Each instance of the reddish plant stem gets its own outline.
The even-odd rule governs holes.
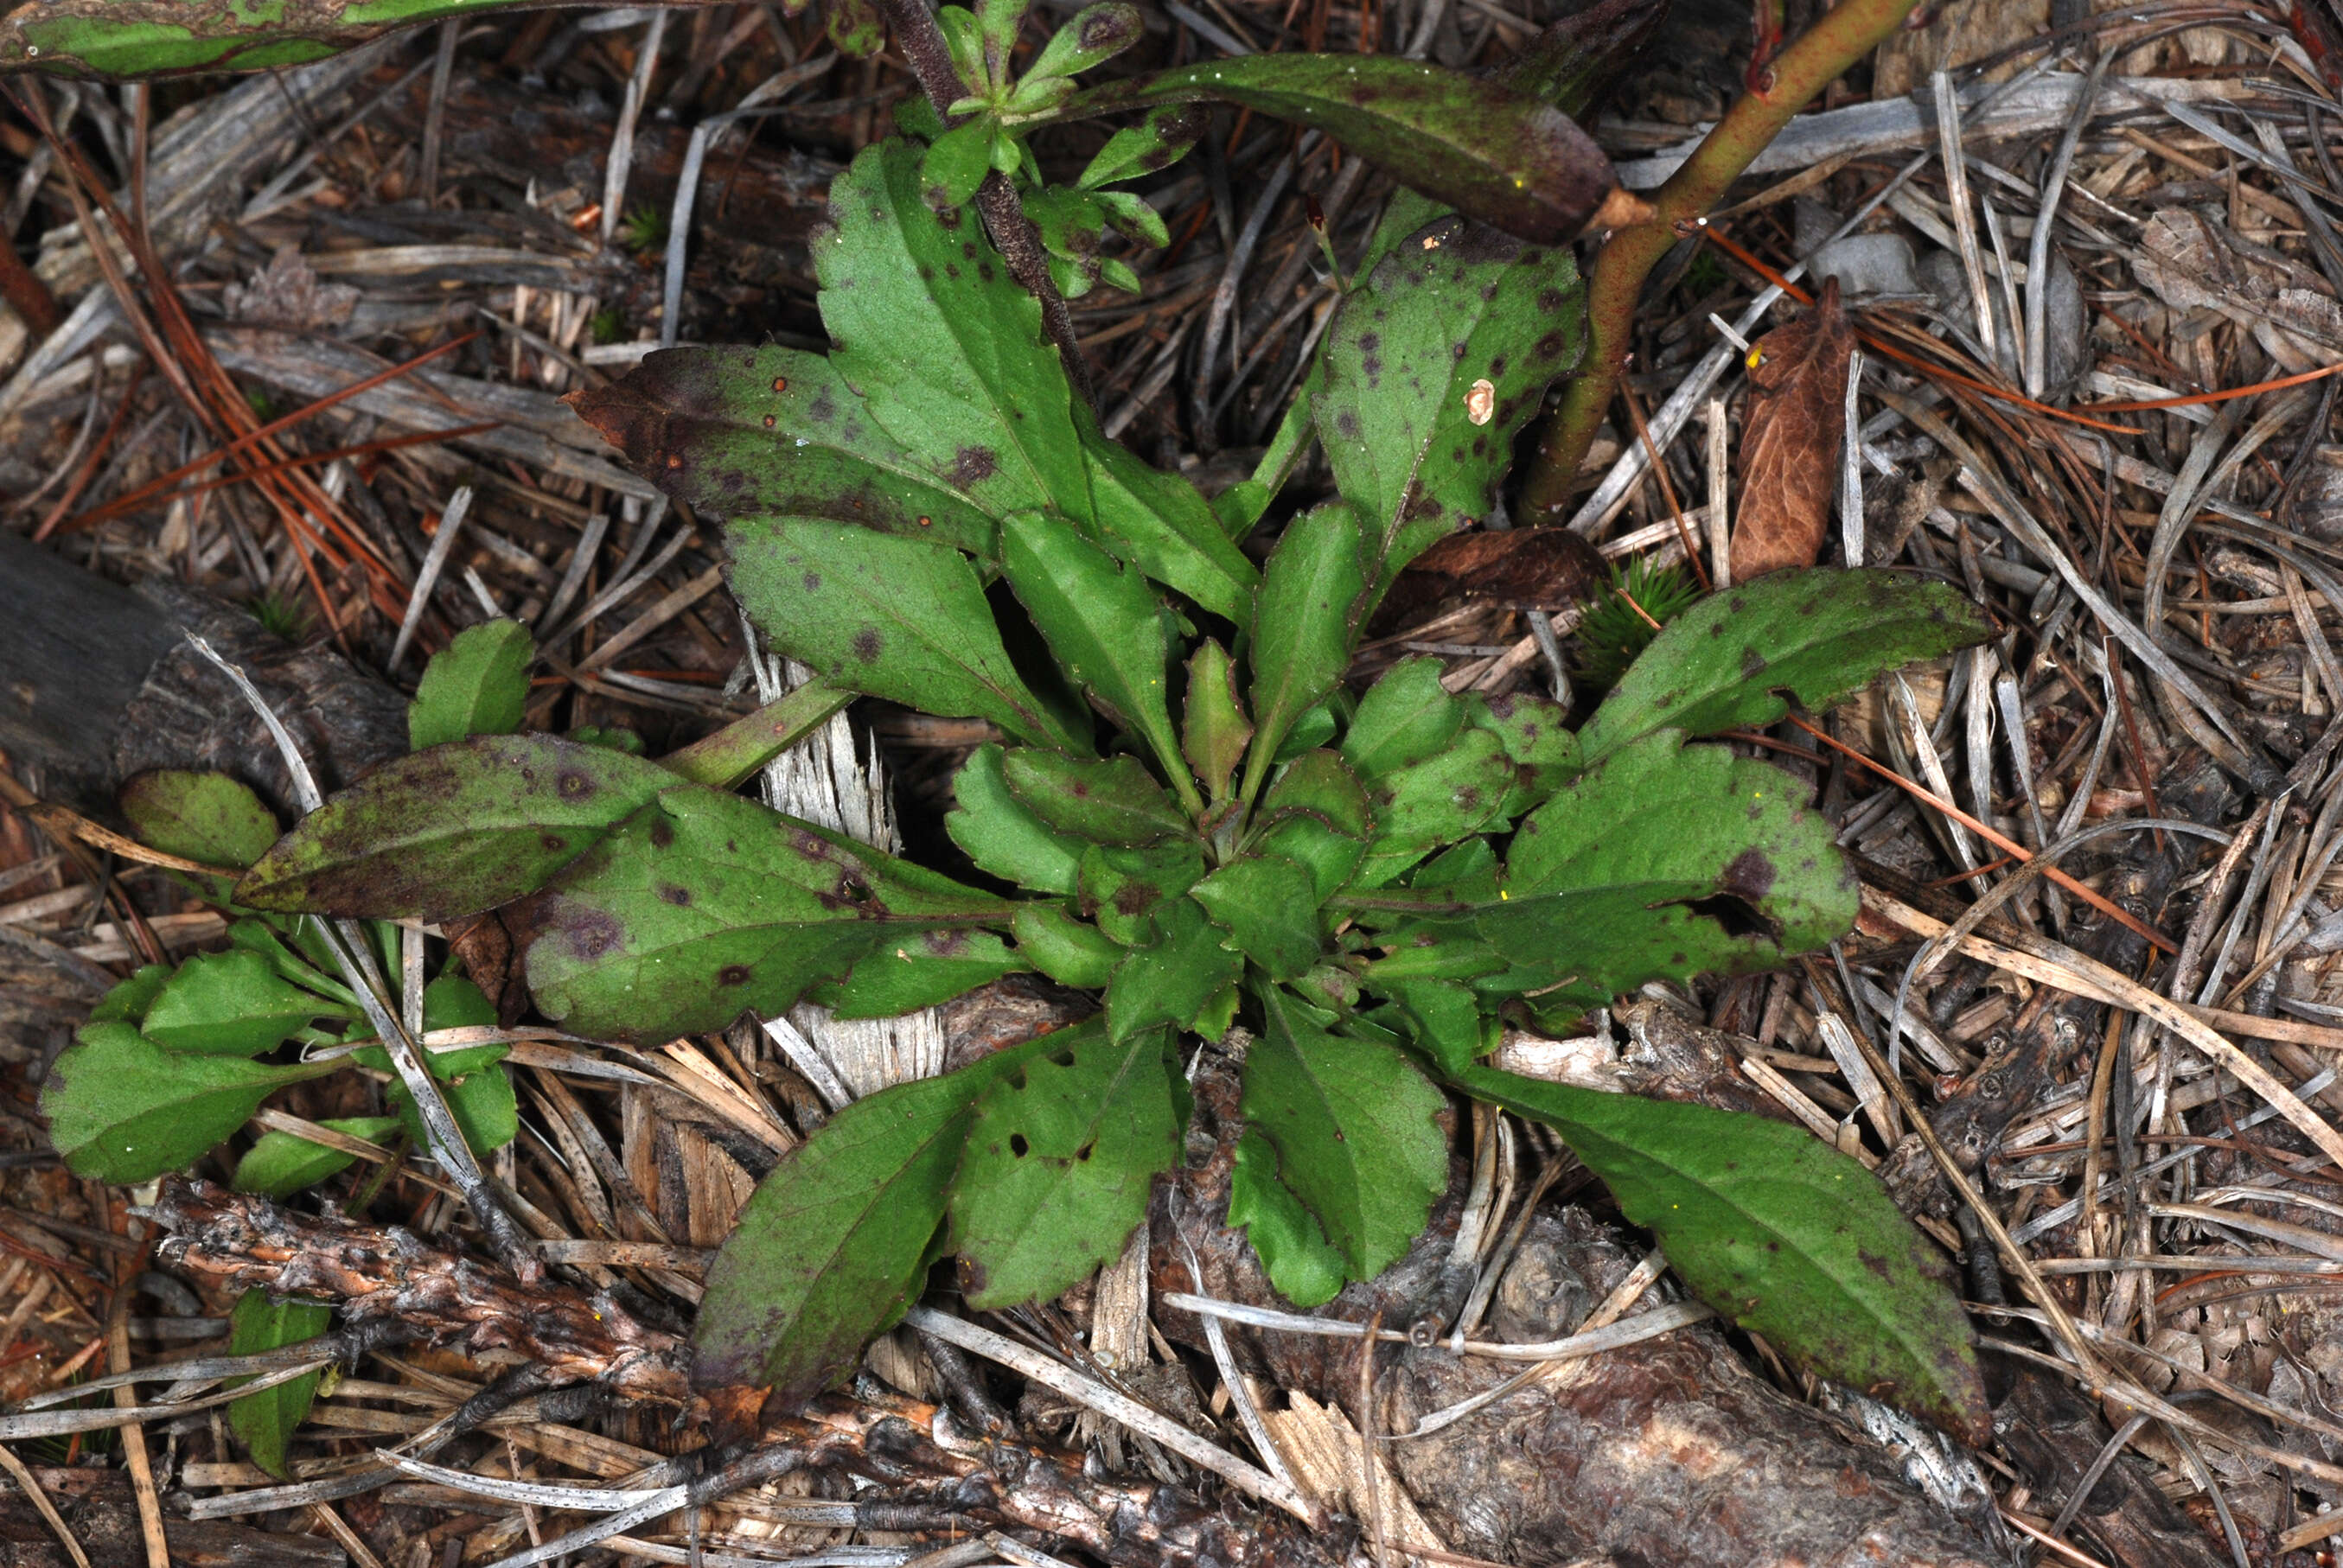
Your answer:
[[[1524,484],[1520,511],[1530,522],[1557,521],[1570,487],[1618,386],[1643,286],[1652,269],[1681,236],[1679,229],[1707,212],[1787,123],[1833,80],[1905,25],[1919,0],[1844,0],[1770,62],[1770,75],[1739,99],[1654,198],[1653,219],[1615,232],[1604,245],[1594,266],[1588,288],[1589,348],[1584,370],[1564,387],[1562,402],[1541,433],[1537,452]]]
[[[1095,389],[1069,308],[1049,271],[1046,253],[1038,233],[1006,179],[996,171],[988,174],[973,199],[989,234],[1012,274],[1041,305],[1044,331],[1058,347],[1070,381],[1082,401],[1095,408]],[[967,117],[951,116],[948,107],[966,95],[940,28],[925,0],[880,0],[880,6],[917,81],[939,116],[950,126]]]

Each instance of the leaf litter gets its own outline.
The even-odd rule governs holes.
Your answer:
[[[1808,561],[1826,544],[1848,465],[1858,465],[1867,556],[1954,581],[1991,605],[2007,638],[1911,680],[1916,735],[1896,699],[1861,698],[1824,720],[1833,734],[2031,851],[2093,828],[2159,812],[2236,835],[2236,856],[2121,832],[2074,852],[2143,922],[2182,950],[2146,968],[2073,897],[2033,882],[1901,993],[1905,964],[1929,929],[2016,865],[1962,859],[1943,816],[1918,793],[1819,763],[1815,778],[1874,898],[1834,960],[1644,998],[1599,1032],[1558,1041],[1509,1034],[1500,1059],[1568,1081],[1753,1084],[1782,1114],[1857,1149],[1946,1248],[1970,1257],[1974,1301],[1989,1280],[1970,1214],[1926,1156],[1856,1120],[1858,1084],[1833,1039],[1867,1042],[1953,1149],[2021,1260],[2095,1346],[2087,1392],[2156,1414],[2108,1473],[2130,1476],[2117,1507],[2073,1510],[2065,1537],[2117,1562],[2151,1539],[2198,1541],[2210,1562],[2238,1538],[2308,1551],[2338,1482],[2307,1435],[2332,1397],[2317,1155],[2276,1108],[2083,977],[2116,967],[2240,1043],[2318,1116],[2342,994],[2330,980],[2331,747],[2321,746],[2343,695],[2329,684],[2337,465],[2314,386],[2254,455],[2217,403],[2092,413],[2091,405],[2170,401],[2320,369],[2335,288],[2321,268],[2330,122],[2288,94],[2316,90],[2216,25],[2136,43],[2147,24],[2102,21],[2130,76],[2187,76],[2267,107],[2279,150],[2261,160],[2166,116],[2086,126],[2054,233],[2083,279],[2091,327],[2077,409],[2139,432],[2103,446],[2090,430],[1936,373],[1996,384],[1966,286],[1956,297],[1845,301],[1854,329],[1926,365],[1871,369],[1907,396],[1916,386],[2039,528],[2017,528],[1959,483],[1960,457],[1865,397],[1848,440],[1842,386],[1806,388],[1797,434],[1774,458],[1793,486],[1754,478],[1755,410],[1733,432],[1745,471],[1717,489],[1656,410],[1653,434],[1667,447],[1682,518],[1653,485],[1587,531],[1605,557],[1681,558],[1684,540],[1734,539],[1791,492]],[[724,678],[740,660],[711,544],[567,418],[552,397],[627,361],[590,347],[595,314],[648,306],[644,269],[580,246],[575,220],[603,193],[593,178],[523,212],[478,199],[494,180],[524,190],[528,169],[447,165],[474,220],[394,208],[435,115],[484,139],[499,79],[466,64],[434,109],[427,45],[354,62],[379,74],[361,84],[351,65],[300,67],[295,98],[352,107],[407,76],[381,118],[327,147],[317,192],[248,199],[287,164],[285,112],[233,85],[191,102],[196,120],[154,144],[204,176],[155,180],[158,243],[174,238],[183,190],[232,190],[248,244],[208,263],[210,284],[261,277],[284,242],[313,249],[317,276],[369,286],[340,329],[371,358],[256,335],[256,327],[202,323],[212,355],[283,410],[433,347],[432,334],[497,322],[458,364],[424,369],[353,399],[291,447],[364,449],[317,466],[340,476],[305,537],[287,504],[248,487],[79,524],[79,514],[160,471],[113,425],[167,412],[120,352],[58,350],[7,396],[32,520],[96,539],[120,572],[152,561],[255,599],[268,589],[377,662],[427,562],[459,478],[478,486],[478,508],[424,590],[422,648],[435,651],[489,606],[519,611],[549,653],[531,706],[566,726],[640,727],[655,736],[748,710]],[[760,1167],[825,1115],[787,1050],[764,1032],[726,1031],[639,1052],[517,1042],[512,1069],[574,1108],[516,1147],[514,1171],[546,1242],[590,1285],[687,1307]],[[710,227],[687,281],[709,337],[821,344],[791,256],[811,228],[822,180],[871,126],[866,109],[800,102],[786,136],[718,140],[741,160],[729,200],[758,221],[800,225],[762,253]],[[12,819],[8,926],[86,962],[118,966],[216,943],[226,924],[156,873],[126,879],[127,905]],[[1199,216],[1195,250],[1149,276],[1151,297],[1078,307],[1123,431],[1151,432],[1182,307],[1216,279],[1209,180],[1173,180],[1173,202]],[[1431,608],[1386,633],[1353,674],[1429,656],[1446,681],[1499,700],[1545,679],[1523,599],[1433,588]],[[1271,435],[1306,327],[1314,243],[1297,215],[1256,252],[1238,297],[1238,342],[1274,344],[1231,392],[1217,437],[1241,447]],[[296,1468],[441,1414],[492,1370],[391,1349],[325,1396],[287,1452]],[[108,1275],[124,1254],[35,1220],[6,1347],[51,1346],[11,1365],[55,1369],[104,1328]],[[2035,220],[2043,148],[1985,136],[1972,144],[1971,211],[1955,223],[1927,167],[1873,229],[1948,257],[1965,228],[2023,238]],[[525,1462],[543,1478],[635,1485],[672,1443],[586,1413],[449,1450],[483,1486]],[[2016,1528],[2050,1533],[2076,1483],[2113,1433],[2031,1384],[2013,1406],[2035,1432],[2001,1456],[2019,1482],[1999,1499]],[[1717,246],[1686,272],[1654,325],[1654,403],[1684,379],[1765,279]],[[386,1562],[455,1503],[414,1480],[333,1501],[335,1541],[351,1530]],[[2213,714],[2108,648],[2108,613],[2147,624],[2139,562],[2169,560],[2157,638],[2176,638]],[[837,1504],[733,1496],[717,1516],[729,1549],[836,1540]],[[11,1039],[47,1040],[86,1008],[31,946],[1,949],[11,983]],[[1519,1130],[1467,1140],[1492,1174],[1458,1195],[1493,1241],[1529,1187],[1538,1145]],[[11,1166],[17,1210],[116,1237],[139,1223],[48,1167]],[[717,24],[678,25],[661,74],[696,75],[699,112],[736,101],[761,61],[726,57]],[[897,714],[878,719],[910,799],[983,735]],[[226,1301],[126,1319],[139,1358],[225,1342]],[[1918,143],[1854,144],[1842,166],[1796,193],[1849,211]],[[232,1454],[186,1460],[177,1480],[222,1515],[260,1478]],[[489,1521],[465,1533],[484,1560],[553,1516],[538,1503],[470,1497]],[[584,49],[588,72],[611,77],[642,36],[624,30],[539,39],[546,55]],[[881,1354],[910,1396],[950,1393],[941,1360],[913,1343]],[[102,287],[92,252],[45,248],[45,276],[62,297]],[[1526,29],[1475,8],[1436,48],[1500,50]],[[654,203],[682,139],[646,116],[635,146]],[[1795,254],[1768,237],[1762,206],[1719,226],[1775,268]],[[1027,1332],[1077,1346],[1081,1303],[1028,1310]],[[401,1167],[383,1190],[427,1231],[438,1200]],[[1449,1549],[1507,1555],[1434,1503],[1425,1518]],[[1988,249],[1986,292],[2023,298],[2016,251]],[[301,1086],[275,1101],[313,1126],[349,1111]],[[1599,133],[1619,157],[1656,134],[1624,108]],[[644,625],[621,668],[582,662],[614,630]],[[2246,785],[2299,772],[2288,801],[2261,811]],[[1381,1481],[1438,1498],[1441,1477],[1403,1464]],[[497,431],[405,447],[386,441],[504,419]],[[1324,192],[1342,176],[1314,149],[1297,183]],[[2259,1438],[2208,1412],[2240,1407],[2272,1423]],[[933,1406],[864,1404],[932,1431]],[[2105,587],[2097,606],[2037,544]],[[1330,7],[1322,36],[1357,35],[1355,13]],[[1278,17],[1237,7],[1247,29],[1274,38]],[[57,1464],[35,1472],[52,1489],[79,1484]],[[1351,1397],[1338,1379],[1292,1402]],[[980,1037],[973,1019],[947,1027],[950,1040]]]

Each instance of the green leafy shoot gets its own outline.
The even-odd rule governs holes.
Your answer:
[[[169,776],[136,787],[134,820],[206,866],[242,867],[234,950],[125,981],[52,1073],[42,1103],[75,1172],[136,1181],[212,1155],[280,1087],[332,1071],[385,1072],[381,1048],[294,1059],[368,1028],[300,945],[307,916],[449,920],[503,908],[537,1014],[588,1039],[655,1044],[814,1001],[850,1017],[891,1016],[1030,969],[1096,994],[1094,1019],[846,1106],[770,1171],[711,1268],[694,1337],[699,1377],[772,1385],[784,1405],[838,1382],[954,1254],[960,1291],[980,1308],[1049,1301],[1121,1252],[1183,1145],[1191,1040],[1247,1030],[1231,1207],[1281,1292],[1312,1305],[1405,1257],[1453,1172],[1452,1090],[1546,1122],[1664,1241],[1691,1291],[1794,1359],[1974,1432],[1983,1407],[1958,1305],[1919,1238],[1859,1163],[1783,1124],[1514,1080],[1483,1064],[1507,1026],[1561,1028],[1644,982],[1764,970],[1824,948],[1855,920],[1855,879],[1800,779],[1705,739],[1835,701],[1896,666],[1979,641],[1983,618],[1947,588],[1877,571],[1788,573],[1688,602],[1684,587],[1629,578],[1665,620],[1583,727],[1542,698],[1451,693],[1435,661],[1403,659],[1362,690],[1346,680],[1383,589],[1430,542],[1491,513],[1521,427],[1580,355],[1584,298],[1564,240],[1609,179],[1544,98],[1397,60],[1276,55],[1084,90],[1070,82],[1137,37],[1138,13],[1116,3],[1082,10],[1016,70],[1023,0],[990,0],[939,19],[968,95],[922,135],[869,146],[833,183],[832,226],[812,241],[830,351],[678,349],[578,399],[579,412],[678,500],[722,524],[735,595],[767,645],[813,669],[812,684],[661,763],[593,739],[522,734],[531,647],[509,622],[470,630],[431,664],[412,715],[417,750],[341,791],[285,835],[236,790]],[[1110,230],[1161,242],[1151,208],[1111,185],[1161,169],[1187,147],[1201,100],[1231,100],[1322,128],[1462,207],[1403,194],[1332,316],[1292,413],[1242,493],[1222,508],[1109,440],[969,201],[993,175],[1018,185],[1066,286],[1115,280]],[[974,730],[950,786],[949,874],[758,804],[733,787],[859,693]],[[378,1116],[250,1144],[236,1171],[253,1191],[295,1191],[416,1132],[402,1090],[385,1083]],[[518,1127],[501,1045],[473,1037],[431,1059],[468,1141],[493,1149]],[[1147,112],[1067,188],[1041,188],[1024,137],[1037,126],[1114,106]],[[446,966],[425,997],[429,1029],[495,1023],[486,995]],[[1334,493],[1297,515],[1272,505],[1316,439]],[[836,5],[829,20],[859,45],[868,9]],[[1267,519],[1277,535],[1252,556],[1236,540]]]

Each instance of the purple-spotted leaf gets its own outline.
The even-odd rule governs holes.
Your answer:
[[[1169,1032],[1159,1028],[1117,1042],[1085,1030],[996,1076],[977,1102],[950,1200],[951,1236],[969,1306],[988,1310],[1051,1300],[1119,1256],[1132,1231],[1145,1219],[1151,1179],[1178,1162],[1186,1095]]]
[[[850,1105],[779,1161],[759,1184],[710,1269],[693,1332],[694,1379],[705,1387],[770,1383],[779,1410],[792,1408],[850,1372],[868,1342],[899,1320],[923,1286],[977,1098],[1006,1070],[1097,1033],[1095,1024],[1082,1024],[1010,1048],[944,1076],[898,1084]]]
[[[235,900],[247,908],[357,917],[447,919],[491,909],[533,891],[677,778],[658,764],[618,751],[538,735],[472,737],[397,759],[328,799],[250,868],[236,889]]]
[[[1629,1220],[1654,1231],[1672,1265],[1696,1296],[1736,1325],[1758,1333],[1795,1362],[1922,1415],[1974,1444],[1987,1441],[1991,1425],[1969,1330],[1945,1258],[1902,1216],[1871,1172],[1796,1126],[1747,1114],[1584,1090],[1465,1064],[1450,1070],[1451,1081],[1473,1096],[1553,1127],[1609,1189]]]
[[[575,1032],[608,1040],[658,1040],[722,1028],[745,1009],[778,1013],[820,981],[841,980],[867,953],[931,930],[1008,922],[1010,906],[865,846],[733,795],[686,786],[669,789],[647,805],[561,875],[536,905],[526,972],[539,1010]]]
[[[1496,502],[1496,487],[1511,465],[1513,437],[1539,407],[1549,383],[1578,364],[1584,332],[1580,285],[1568,252],[1530,245],[1491,226],[1449,216],[1401,238],[1342,304],[1327,338],[1322,388],[1312,397],[1312,415],[1339,491],[1365,519],[1378,598],[1401,569],[1441,537],[1486,519]]]
[[[976,569],[956,549],[816,519],[789,518],[736,525],[730,531],[735,560],[731,584],[745,610],[775,648],[811,666],[834,685],[899,701],[932,714],[988,719],[1016,737],[1070,751],[1087,751],[1089,746],[1027,686],[1010,660]]]
[[[1227,102],[1323,132],[1405,185],[1534,244],[1559,245],[1578,236],[1617,185],[1609,160],[1562,110],[1494,81],[1386,55],[1282,54],[1223,59],[1099,85],[1078,94],[1049,114],[1050,120],[1086,117],[1170,103]]]
[[[994,511],[1020,503],[1024,492],[1003,483],[987,462],[919,427],[903,441],[877,423],[852,386],[821,356],[771,347],[672,349],[647,356],[638,367],[605,386],[575,394],[568,400],[581,417],[624,454],[629,465],[703,515],[728,520],[787,516],[819,518],[938,540],[987,558],[994,552]]]

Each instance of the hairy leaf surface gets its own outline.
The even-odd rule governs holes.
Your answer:
[[[1192,828],[1186,817],[1137,759],[1125,754],[1097,760],[1075,759],[1043,750],[1019,749],[1008,751],[1002,759],[1003,775],[1011,796],[1051,828],[1093,843],[1140,846],[1190,834]]]

